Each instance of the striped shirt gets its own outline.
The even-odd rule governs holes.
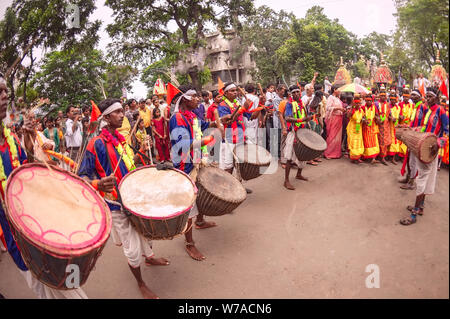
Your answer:
[[[434,134],[439,137],[441,137],[445,134],[448,135],[449,131],[449,120],[445,110],[442,106],[435,104],[429,108],[428,113],[430,113],[426,115],[424,120],[425,132],[430,132]]]

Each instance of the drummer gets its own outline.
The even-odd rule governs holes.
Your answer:
[[[219,167],[231,174],[233,173],[234,165],[233,150],[236,145],[244,143],[246,140],[244,119],[244,115],[249,120],[253,120],[259,116],[257,112],[252,113],[246,112],[251,106],[251,100],[246,98],[243,107],[241,105],[237,99],[238,88],[233,82],[229,82],[224,85],[223,93],[224,91],[223,100],[218,106],[218,110],[221,120],[224,124],[225,130],[225,137],[221,145]],[[252,190],[246,188],[247,193],[252,193]]]
[[[140,268],[142,260],[142,256],[145,256],[145,265],[167,265],[170,263],[164,258],[154,258],[151,241],[142,236],[132,225],[129,219],[124,213],[122,209],[122,205],[118,202],[117,185],[124,176],[130,171],[135,169],[134,155],[131,149],[126,143],[125,138],[116,130],[122,126],[124,115],[124,111],[119,99],[108,98],[99,103],[98,107],[101,112],[100,120],[102,120],[100,126],[103,127],[99,136],[92,138],[89,142],[82,160],[78,174],[90,183],[105,199],[112,213],[113,224],[121,240],[124,253],[127,258],[130,269],[137,281],[140,290],[144,298],[149,299],[154,299],[159,298],[147,286],[142,278]],[[112,175],[118,163],[120,164],[114,175]],[[119,154],[122,154],[122,160]]]
[[[290,190],[295,190],[295,187],[289,181],[290,168],[295,164],[298,168],[296,179],[307,181],[309,180],[302,175],[302,171],[305,166],[306,162],[298,160],[294,150],[294,144],[296,131],[300,128],[305,128],[307,123],[314,117],[312,115],[307,117],[306,111],[301,100],[301,93],[300,88],[296,85],[292,85],[289,89],[292,95],[292,100],[286,104],[285,117],[288,127],[288,134],[286,138],[286,144],[284,150],[284,156],[286,160],[284,187]]]
[[[424,206],[425,196],[433,194],[435,189],[438,160],[438,155],[431,163],[427,164],[421,162],[412,152],[410,153],[411,161],[415,161],[415,166],[418,171],[418,175],[416,179],[416,198],[414,206],[408,206],[407,209],[411,212],[410,216],[404,218],[399,221],[403,225],[410,225],[416,223],[416,216],[424,214]],[[416,130],[432,133],[438,137],[438,144],[435,145],[436,149],[445,145],[445,138],[443,138],[444,134],[448,136],[449,128],[448,129],[449,120],[444,108],[439,103],[439,90],[434,87],[428,87],[426,93],[426,101],[429,108],[424,118],[423,126],[416,128]]]
[[[170,135],[172,146],[172,152],[171,156],[174,167],[185,172],[195,181],[198,167],[197,163],[202,157],[204,151],[201,147],[207,145],[212,146],[215,138],[211,135],[202,138],[203,133],[207,128],[216,126],[218,122],[208,122],[200,120],[192,111],[197,107],[199,100],[197,93],[191,85],[184,85],[179,87],[180,93],[174,96],[173,100],[176,104],[174,113],[169,121]],[[190,213],[187,227],[188,231],[185,234],[186,244],[186,250],[190,257],[196,260],[201,261],[207,258],[196,248],[193,238],[192,225],[192,218],[196,216],[195,226],[198,230],[216,226],[216,223],[205,221],[203,215],[199,213],[195,204]]]
[[[0,189],[2,204],[0,207],[0,226],[3,230],[5,240],[7,245],[7,249],[13,260],[20,272],[24,277],[30,289],[41,299],[73,298],[74,299],[87,299],[87,296],[81,288],[70,290],[58,290],[49,287],[37,280],[30,272],[25,264],[17,244],[13,236],[3,208],[6,183],[7,179],[13,170],[23,164],[27,163],[27,156],[25,151],[18,141],[13,136],[9,129],[0,124],[0,176],[1,184]],[[6,116],[8,98],[6,82],[0,73],[0,123]],[[35,132],[33,121],[26,116],[24,124],[24,129],[28,132]],[[26,147],[29,153],[33,153],[34,148],[31,139],[27,139]]]

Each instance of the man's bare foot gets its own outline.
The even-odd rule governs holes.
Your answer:
[[[214,222],[208,222],[204,221],[202,222],[195,222],[195,228],[198,229],[203,229],[217,226],[218,225]]]
[[[190,257],[194,259],[194,260],[201,261],[205,259],[207,258],[201,254],[195,246],[196,245],[192,242],[193,243],[186,242],[186,250]]]
[[[360,159],[356,160],[359,162],[357,163],[362,163],[364,162]]]
[[[397,163],[394,157],[391,161],[392,163],[392,164],[396,165]]]
[[[151,257],[149,258],[145,258],[145,262],[147,266],[153,265],[157,266],[159,265],[163,266],[171,264],[170,263],[167,259],[163,258],[155,258]]]
[[[148,288],[145,283],[140,283],[142,284],[138,284],[139,288],[144,299],[159,299],[159,297]]]
[[[371,162],[371,164],[375,164],[380,162],[374,158]]]
[[[290,184],[290,182],[286,181],[284,183],[284,187],[289,190],[295,190],[295,187]]]
[[[384,157],[381,161],[382,164],[388,166],[388,164],[385,160]]]
[[[303,180],[304,181],[308,181],[308,178],[307,178],[302,175],[296,175],[296,179]]]

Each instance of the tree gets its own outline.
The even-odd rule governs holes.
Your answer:
[[[106,93],[108,97],[113,97],[117,98],[122,96],[122,88],[126,88],[129,92],[132,87],[132,83],[137,74],[137,70],[128,65],[116,65],[110,64],[107,68],[105,76],[105,80],[104,87]]]
[[[241,28],[239,17],[250,14],[253,8],[253,0],[217,0],[209,1],[187,0],[178,1],[168,0],[157,1],[151,0],[142,1],[138,0],[106,0],[105,4],[112,8],[115,22],[107,26],[107,31],[114,41],[110,48],[117,61],[125,61],[134,65],[147,66],[156,61],[161,60],[165,66],[170,66],[185,53],[193,53],[202,46],[207,24],[223,30],[228,27]],[[194,64],[187,72],[196,88],[200,88],[199,72],[203,69]],[[178,29],[174,32],[170,32],[168,28],[169,23],[174,23]]]
[[[448,22],[449,16],[449,2],[446,0],[396,0],[398,30],[402,32],[405,39],[414,55],[414,58],[426,64],[429,70],[435,64],[437,56],[437,50],[440,50],[441,60],[443,65],[448,71],[449,31],[449,26]]]
[[[287,66],[290,70],[283,70],[305,81],[310,81],[316,71],[320,74],[318,81],[322,81],[325,75],[333,77],[337,68],[341,55],[345,61],[353,60],[356,44],[356,37],[345,29],[337,20],[330,20],[323,12],[323,8],[318,6],[314,6],[307,11],[305,18],[293,20],[290,33],[292,35],[285,42],[276,52],[277,57],[282,65]]]
[[[288,13],[282,10],[279,13],[266,6],[261,6],[255,10],[255,14],[246,18],[243,24],[243,28],[240,34],[242,41],[241,51],[249,47],[255,47],[251,52],[252,59],[255,60],[256,68],[252,73],[252,77],[257,81],[264,83],[275,82],[280,82],[283,75],[283,71],[287,71],[288,67],[282,64],[276,53],[277,49],[289,38],[290,34],[288,31],[292,22],[295,17],[292,13]]]
[[[17,76],[25,75],[27,81],[31,71],[23,70],[22,62],[26,57],[30,55],[33,49],[38,47],[54,49],[59,46],[66,48],[72,47],[76,45],[84,47],[92,47],[98,40],[97,32],[100,25],[100,21],[88,22],[89,15],[95,10],[94,0],[55,0],[51,1],[37,0],[14,0],[11,6],[6,9],[5,15],[4,19],[0,21],[0,65],[6,70],[5,74],[12,92],[10,99],[14,102],[14,84]],[[66,23],[67,14],[66,9],[70,3],[77,4],[79,11],[79,27],[72,27]],[[32,63],[29,68],[32,69],[34,65]]]
[[[101,89],[98,82],[106,79],[105,73],[108,66],[100,51],[93,49],[87,51],[83,51],[72,49],[61,51],[54,51],[46,55],[42,62],[40,71],[36,73],[33,83],[41,96],[47,97],[54,103],[64,108],[69,105],[88,104],[90,99],[97,101],[104,99]]]

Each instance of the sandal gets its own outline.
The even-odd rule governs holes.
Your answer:
[[[420,208],[416,210],[417,215],[418,215],[422,216],[424,211],[424,208],[422,207],[418,207]],[[413,212],[415,210],[415,206],[408,205],[407,208],[408,211]]]
[[[416,218],[411,218],[413,217],[409,216],[405,218],[400,220],[400,224],[407,226],[407,225],[411,225],[415,223],[416,223]]]

